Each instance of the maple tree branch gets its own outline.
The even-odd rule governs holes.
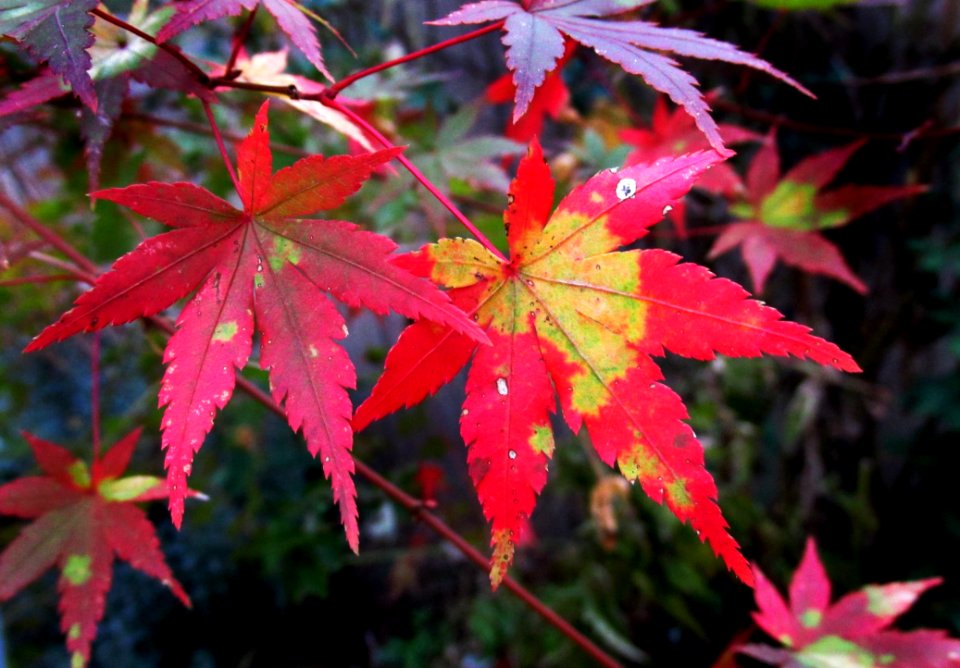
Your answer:
[[[259,5],[255,5],[253,9],[250,11],[234,37],[230,55],[224,69],[226,76],[230,76],[234,71],[235,65],[240,52],[245,42],[256,16]]]
[[[113,15],[98,8],[88,10],[93,15],[102,19],[133,34],[165,51],[184,65],[201,84],[209,86],[211,81],[209,75],[182,52],[178,46],[165,42],[160,42],[153,36]]]
[[[123,118],[147,123],[163,127],[167,127],[205,136],[211,136],[212,132],[209,125],[195,122],[169,119],[143,113],[124,114]],[[301,148],[271,141],[270,146],[271,150],[298,157],[307,157],[314,154]],[[221,131],[221,136],[232,142],[237,143],[243,140],[243,135],[226,131]]]
[[[205,100],[201,100],[202,105],[210,126],[211,131],[228,173],[232,181],[238,195],[242,197],[242,193],[239,181],[233,165],[228,153],[222,136],[209,103]]]
[[[402,56],[359,71],[336,82],[327,89],[326,96],[332,100],[345,88],[363,78],[404,63],[412,61],[455,45],[463,43],[503,28],[504,19],[494,23],[456,37],[451,38]]]
[[[67,274],[53,274],[24,276],[8,279],[0,280],[0,287],[14,287],[22,285],[46,283],[64,281],[73,281],[77,280],[77,276],[71,273]]]
[[[0,190],[0,206],[10,212],[18,222],[38,236],[54,248],[62,253],[79,267],[89,272],[96,273],[96,265],[76,249],[73,245],[31,216],[4,193]]]
[[[445,195],[408,159],[404,155],[400,154],[394,158],[399,162],[473,235],[480,244],[502,261],[507,262],[506,258],[496,247],[456,206],[449,198]],[[321,98],[320,100],[323,104],[344,114],[352,121],[373,137],[386,148],[392,148],[394,145],[370,123],[347,107],[330,98]]]
[[[33,251],[28,254],[28,257],[44,264],[61,270],[72,280],[80,282],[85,282],[92,285],[96,278],[96,274],[80,269],[74,264],[40,251]]]
[[[855,128],[817,125],[793,120],[784,116],[752,109],[720,99],[712,101],[713,107],[753,120],[769,125],[783,127],[806,133],[889,141],[903,142],[921,139],[935,139],[960,134],[960,126],[933,127],[928,124],[924,124],[917,128],[900,132],[873,132]]]

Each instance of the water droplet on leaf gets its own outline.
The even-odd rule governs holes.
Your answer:
[[[634,196],[637,190],[637,185],[635,179],[629,178],[627,177],[620,180],[616,187],[616,195],[621,201]]]

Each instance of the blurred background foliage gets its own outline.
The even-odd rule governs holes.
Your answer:
[[[960,428],[960,161],[960,9],[950,0],[899,2],[756,2],[662,0],[647,15],[666,24],[689,27],[755,51],[817,92],[816,102],[755,73],[704,62],[689,64],[705,90],[717,90],[716,117],[764,133],[777,126],[783,164],[859,138],[869,139],[836,183],[929,184],[930,193],[889,206],[828,234],[871,288],[865,297],[836,282],[778,266],[762,299],[853,353],[865,372],[843,377],[793,360],[721,360],[707,364],[667,358],[668,381],[685,399],[720,490],[720,502],[746,555],[783,587],[808,535],[816,536],[838,594],[872,583],[944,575],[948,582],[922,599],[903,624],[960,630],[960,516],[955,492]],[[211,497],[189,505],[184,531],[176,533],[159,503],[151,511],[173,570],[194,600],[194,610],[183,610],[163,589],[121,565],[94,650],[94,664],[116,666],[580,666],[589,660],[504,590],[492,595],[485,575],[361,480],[362,552],[355,558],[346,546],[320,467],[278,419],[238,392],[196,461],[191,483]],[[600,464],[582,437],[562,428],[550,479],[513,572],[518,579],[627,665],[709,666],[735,638],[752,634],[752,596],[690,531]],[[522,146],[501,137],[510,108],[483,102],[484,87],[504,72],[502,47],[493,35],[359,82],[345,95],[369,102],[368,114],[501,245],[505,186]],[[27,357],[19,353],[30,337],[65,308],[79,288],[56,283],[0,288],[0,483],[33,471],[20,430],[89,450],[91,339],[82,336]],[[63,230],[80,249],[106,266],[158,227],[106,202],[89,207],[75,99],[63,98],[23,119],[0,119],[0,184],[40,219]],[[457,425],[462,379],[421,406],[378,422],[356,438],[355,453],[406,489],[436,498],[441,516],[481,548],[489,537],[468,478]],[[580,49],[564,70],[572,101],[557,121],[548,120],[543,139],[563,192],[595,171],[621,163],[628,149],[617,140],[617,129],[649,126],[655,96],[641,82]],[[137,88],[106,147],[102,181],[105,188],[148,179],[194,181],[224,195],[231,189],[195,101]],[[449,0],[355,2],[305,2],[335,26],[356,51],[356,59],[329,34],[322,35],[329,69],[339,76],[456,34],[422,24],[454,8]],[[104,429],[108,442],[140,423],[147,427],[135,462],[138,471],[158,473],[162,466],[155,399],[160,376],[161,336],[136,324],[103,333]],[[407,248],[463,230],[404,174],[387,169],[337,213],[390,235]],[[67,663],[56,621],[54,576],[49,575],[0,609],[8,666],[55,666]],[[665,222],[646,239],[749,286],[746,270],[736,253],[706,261],[713,229],[729,220],[723,200],[697,192],[687,201],[691,237],[681,240]],[[349,346],[360,375],[357,401],[367,394],[403,321],[351,313]],[[275,143],[324,154],[349,151],[348,141],[315,121],[275,102],[270,123]],[[223,62],[236,22],[220,21],[189,32],[183,43],[188,52]],[[260,101],[256,94],[225,92],[217,109],[223,127],[242,134]],[[29,77],[35,67],[9,44],[0,44],[3,92]],[[253,53],[282,46],[269,17],[260,15],[247,44]],[[7,259],[18,259],[25,236],[0,210],[0,243]],[[13,260],[3,279],[32,273],[35,265]],[[8,543],[22,524],[2,518],[0,544]],[[755,148],[746,145],[732,161],[741,174]],[[291,52],[292,70],[311,76],[306,63]],[[276,154],[279,167],[294,160],[296,151]]]

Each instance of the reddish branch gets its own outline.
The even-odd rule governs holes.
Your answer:
[[[216,144],[223,160],[225,167],[238,194],[242,192],[238,178],[232,162],[227,152],[223,139],[209,103],[205,100],[201,100],[206,115]]]
[[[224,69],[225,74],[229,76],[234,72],[234,68],[238,57],[249,33],[251,27],[256,16],[259,5],[256,5],[249,13],[238,31],[234,36],[231,51],[226,65]]]
[[[499,30],[503,27],[504,22],[502,20],[481,28],[447,40],[442,41],[392,60],[387,61],[355,73],[338,81],[327,89],[327,96],[332,100],[345,88],[363,78],[404,63],[412,61],[455,45],[463,43],[492,32]]]
[[[503,255],[483,233],[473,225],[471,221],[461,212],[451,200],[445,195],[411,162],[402,154],[395,157],[411,174],[418,181],[478,240],[484,247],[496,256],[505,261],[507,260]],[[323,104],[342,113],[366,132],[372,136],[386,148],[390,148],[394,145],[371,124],[347,107],[339,103],[334,98],[320,98]]]

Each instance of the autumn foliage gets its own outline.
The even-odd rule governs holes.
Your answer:
[[[886,628],[939,578],[869,587],[831,604],[829,583],[811,540],[785,603],[740,544],[758,539],[739,508],[731,521],[707,455],[711,443],[695,434],[690,403],[663,372],[673,356],[701,362],[773,356],[817,386],[857,387],[861,361],[704,264],[738,249],[755,294],[766,294],[776,264],[839,281],[864,296],[870,289],[828,234],[878,209],[928,192],[923,184],[850,184],[839,177],[867,140],[856,139],[784,160],[776,124],[717,121],[710,105],[723,103],[724,89],[706,94],[678,58],[730,63],[803,100],[814,96],[800,80],[738,45],[668,22],[651,0],[480,0],[427,23],[440,29],[468,25],[472,31],[397,58],[339,74],[322,50],[318,30],[343,43],[341,33],[309,4],[283,0],[195,0],[161,3],[134,0],[123,12],[91,0],[0,1],[0,32],[13,52],[29,59],[30,75],[0,98],[0,130],[39,123],[47,106],[75,108],[91,209],[115,205],[140,237],[101,266],[82,251],[74,230],[38,215],[32,203],[0,192],[0,206],[17,224],[15,236],[0,238],[0,267],[47,266],[63,273],[52,278],[29,275],[3,282],[3,290],[64,280],[86,285],[78,297],[24,346],[32,354],[78,336],[92,335],[91,462],[50,441],[23,433],[42,472],[0,484],[0,514],[30,520],[0,554],[0,601],[8,600],[55,565],[62,630],[74,667],[88,664],[117,559],[162,582],[188,607],[191,599],[171,573],[141,502],[166,499],[176,529],[191,521],[187,498],[206,498],[189,486],[196,463],[216,456],[202,448],[238,387],[300,434],[329,484],[349,550],[360,552],[363,530],[355,476],[361,475],[487,571],[493,590],[504,585],[603,666],[617,661],[509,577],[522,545],[537,544],[531,518],[547,486],[557,445],[583,434],[596,477],[623,476],[609,498],[632,499],[626,480],[668,511],[742,583],[756,589],[756,623],[784,647],[732,643],[730,651],[781,666],[958,666],[960,646],[941,631],[896,632]],[[490,553],[482,556],[434,513],[456,489],[436,464],[418,463],[419,500],[367,465],[356,436],[391,414],[427,401],[466,370],[459,425],[467,473],[488,526]],[[484,83],[482,102],[439,121],[429,150],[402,139],[403,115],[375,94],[349,99],[340,93],[367,78],[487,35],[496,35],[494,54],[503,74]],[[158,435],[166,476],[124,475],[141,432],[138,428],[100,456],[100,331],[139,321],[158,344],[151,390],[160,411]],[[172,126],[204,135],[205,150],[223,160],[206,183],[232,184],[232,190],[155,175],[190,171],[177,162],[155,167],[151,129],[143,132],[144,164],[118,175],[104,158],[125,117],[160,127],[149,101],[161,90],[205,120]],[[622,75],[656,92],[649,123],[626,103],[597,121],[567,71],[580,66]],[[363,312],[406,320],[384,357],[356,358],[349,323]],[[280,144],[279,120],[298,115],[342,148],[325,154]],[[233,24],[226,57],[216,61],[187,54],[185,36]],[[404,233],[383,220],[411,218],[406,190],[416,180],[428,224]],[[715,238],[696,255],[704,197],[727,216]],[[604,133],[602,161],[568,149],[562,141],[574,131]],[[251,35],[267,26],[304,61],[290,65],[287,50],[253,52]],[[604,550],[618,546],[616,513],[611,500],[602,502]],[[359,367],[379,370],[368,396],[355,402]],[[481,114],[479,105],[509,105],[495,124]],[[800,321],[826,322],[787,303],[781,310]],[[472,136],[473,125],[504,128],[501,136]],[[618,82],[595,76],[611,98]],[[257,100],[245,107],[229,96],[241,92]],[[297,157],[274,169],[280,151]]]

